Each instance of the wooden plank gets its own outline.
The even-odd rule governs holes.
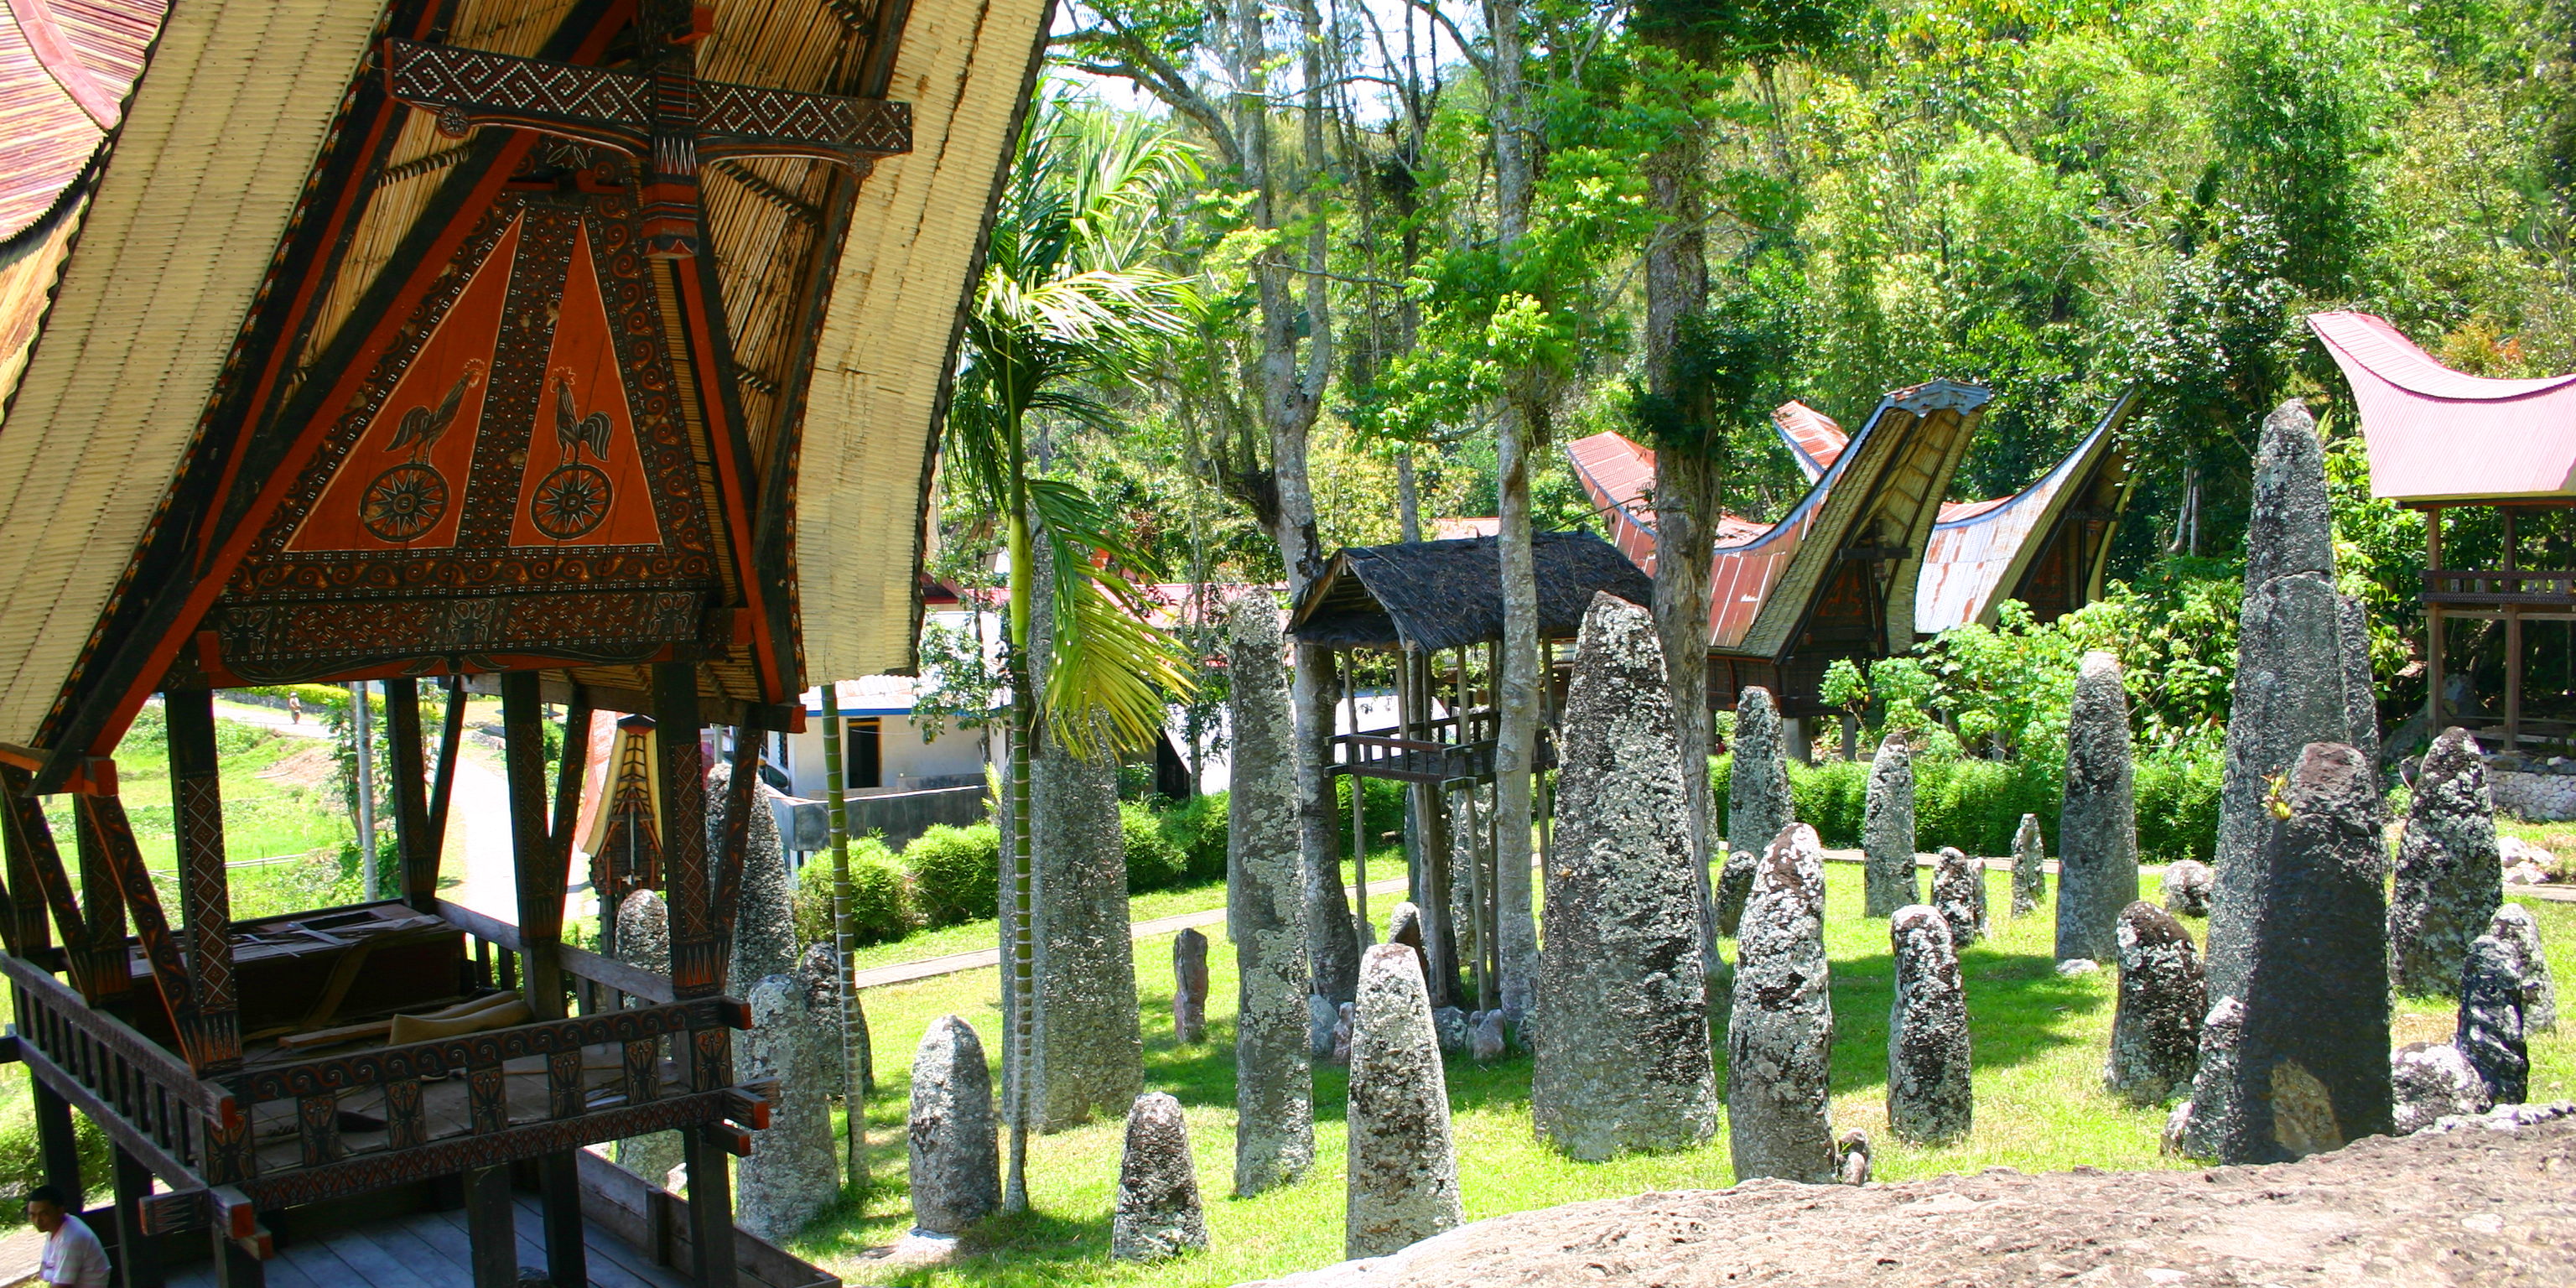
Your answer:
[[[350,1281],[344,1279],[317,1276],[307,1269],[301,1255],[306,1249],[299,1247],[262,1264],[266,1288],[339,1288]],[[202,1282],[209,1288],[215,1288],[211,1266]]]
[[[372,1288],[445,1288],[438,1280],[416,1273],[405,1261],[376,1242],[377,1233],[401,1227],[398,1223],[375,1223],[333,1232],[322,1242],[357,1274],[353,1282],[369,1284]]]
[[[398,1225],[388,1226],[376,1235],[376,1241],[385,1251],[439,1284],[470,1281],[471,1266],[428,1237],[431,1228],[448,1229],[438,1212],[419,1213]]]

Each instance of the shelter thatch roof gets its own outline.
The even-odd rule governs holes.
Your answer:
[[[1344,549],[1308,588],[1293,612],[1289,632],[1298,642],[1343,648],[1443,650],[1501,639],[1503,631],[1498,538],[1481,537]],[[1541,639],[1574,638],[1596,592],[1606,592],[1645,607],[1651,603],[1652,581],[1616,549],[1589,531],[1535,533],[1534,544]]]

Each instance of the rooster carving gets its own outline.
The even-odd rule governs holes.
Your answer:
[[[478,361],[469,361],[435,409],[425,406],[414,407],[404,413],[388,446],[387,451],[401,451],[409,447],[412,459],[416,464],[451,427],[459,413],[465,394],[481,382],[485,367]]]
[[[612,427],[607,412],[595,410],[585,417],[578,414],[569,373],[558,370],[555,376],[556,403],[555,426],[559,443],[578,462],[582,448],[587,447],[594,457],[605,461]]]

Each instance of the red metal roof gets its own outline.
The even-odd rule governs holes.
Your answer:
[[[2509,380],[2478,377],[2446,368],[2380,317],[2354,311],[2311,314],[2307,321],[2346,375],[2360,410],[2374,497],[2404,501],[2576,494],[2576,374],[2548,378]]]
[[[1771,419],[1799,467],[1812,484],[1841,456],[1848,443],[1848,436],[1830,416],[1796,399],[1776,408]]]
[[[2046,475],[2009,497],[1975,502],[1945,504],[1931,536],[1917,588],[1915,629],[1925,635],[1986,619],[2007,587],[2017,585],[2032,556],[2047,538],[2053,522],[2115,455],[2117,430],[2133,404],[2135,394],[2124,394],[2091,434]]]

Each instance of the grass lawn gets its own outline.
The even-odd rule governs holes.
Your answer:
[[[862,1249],[894,1241],[909,1225],[904,1127],[909,1056],[932,1019],[951,1012],[969,1019],[997,1059],[1002,1027],[994,975],[983,970],[868,991],[865,998],[878,1057],[880,1092],[867,1106],[876,1190],[862,1215],[845,1208],[821,1218],[793,1247],[857,1283],[1221,1285],[1333,1263],[1342,1257],[1345,1074],[1329,1066],[1316,1069],[1318,1164],[1302,1183],[1249,1200],[1231,1199],[1233,954],[1213,952],[1208,1044],[1178,1048],[1169,1029],[1170,978],[1163,944],[1150,940],[1137,945],[1148,1089],[1171,1091],[1186,1107],[1213,1246],[1207,1253],[1149,1269],[1111,1263],[1106,1252],[1123,1126],[1103,1121],[1031,1142],[1031,1214],[991,1220],[967,1239],[968,1256],[947,1267],[899,1274],[856,1259]],[[1988,877],[1995,936],[1963,954],[1975,1048],[1976,1129],[1964,1143],[1940,1150],[1900,1146],[1884,1133],[1884,1050],[1892,981],[1885,922],[1861,917],[1861,869],[1829,864],[1829,938],[1836,1017],[1834,1127],[1870,1131],[1879,1179],[1891,1180],[2008,1165],[2027,1171],[2175,1167],[2156,1153],[2163,1109],[2131,1109],[2102,1092],[2099,1082],[2115,1001],[2107,972],[2064,980],[2053,973],[2051,917],[2009,920],[2006,875]],[[1531,1136],[1526,1057],[1487,1067],[1456,1060],[1447,1072],[1467,1218],[1647,1191],[1727,1186],[1732,1180],[1723,1128],[1708,1146],[1686,1153],[1577,1164],[1540,1147]],[[2576,1041],[2563,1032],[2533,1038],[2532,1100],[2565,1099],[2576,1082]],[[2576,981],[2576,906],[2534,903],[2558,979]],[[2408,1002],[2400,1004],[2398,1042],[2448,1037],[2450,1007]]]

